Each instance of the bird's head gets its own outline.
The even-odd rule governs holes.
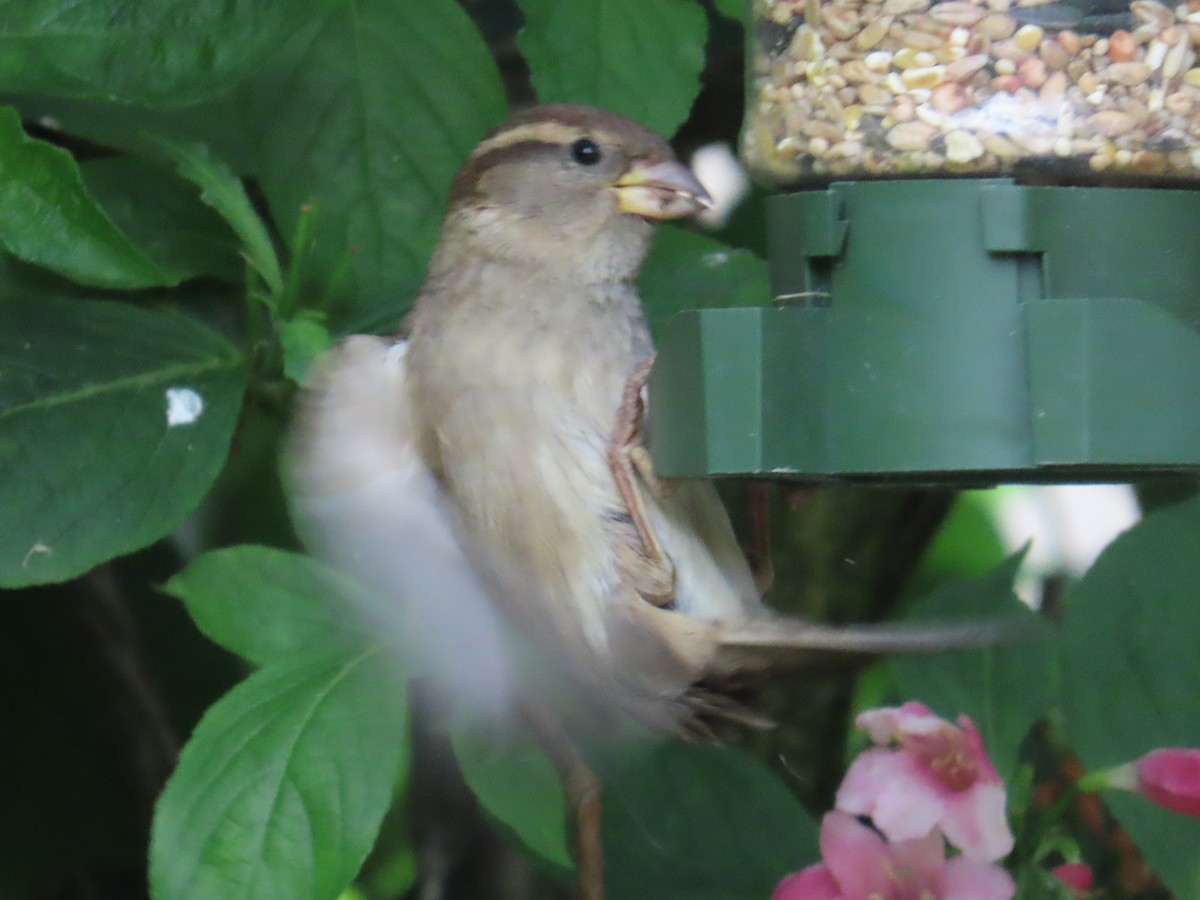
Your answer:
[[[452,185],[442,243],[470,247],[473,254],[504,262],[534,265],[547,274],[560,269],[573,280],[592,281],[633,277],[647,249],[654,221],[685,217],[708,203],[707,193],[662,137],[637,123],[604,110],[580,105],[547,105],[523,111],[506,120],[477,146]]]

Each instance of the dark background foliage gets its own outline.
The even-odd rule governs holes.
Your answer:
[[[570,890],[561,796],[551,766],[530,741],[447,728],[406,685],[409,672],[352,613],[358,588],[303,556],[287,519],[277,460],[293,394],[330,340],[352,331],[393,329],[418,286],[451,178],[472,145],[516,103],[567,100],[605,105],[673,136],[682,154],[713,139],[734,142],[741,122],[743,11],[740,0],[463,0],[0,0],[0,696],[0,896],[7,898],[393,898],[441,885],[449,897],[558,897]],[[1200,503],[1164,503],[1065,594],[1059,642],[808,678],[776,687],[763,699],[783,727],[729,749],[653,743],[640,755],[596,760],[606,780],[604,834],[612,898],[766,898],[779,877],[816,859],[816,826],[846,762],[851,707],[920,697],[944,715],[972,714],[1028,820],[1017,866],[1035,872],[1046,846],[1080,847],[1116,896],[1200,896],[1200,827],[1127,798],[1105,811],[1079,808],[1048,844],[1037,815],[1073,767],[1111,765],[1163,744],[1200,745],[1196,661]],[[775,497],[776,602],[793,611],[835,620],[1008,611],[1014,572],[978,504],[945,491],[841,488]],[[718,234],[666,229],[644,271],[640,288],[656,330],[679,308],[769,302],[757,192]]]

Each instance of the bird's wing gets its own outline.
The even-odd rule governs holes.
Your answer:
[[[458,538],[452,513],[439,485],[420,454],[406,371],[406,343],[372,336],[353,336],[341,342],[324,359],[321,374],[303,394],[288,446],[287,469],[291,509],[301,534],[312,550],[369,587],[382,599],[407,652],[415,655],[420,667],[482,713],[506,710],[511,700],[512,675],[504,632],[485,585],[470,564]]]

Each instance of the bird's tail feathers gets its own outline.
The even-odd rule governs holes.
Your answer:
[[[718,653],[731,666],[756,664],[801,668],[869,661],[882,656],[897,654],[924,654],[1012,644],[1046,635],[1047,623],[1038,616],[1031,614],[972,620],[844,625],[813,624],[800,619],[777,616],[756,617],[723,632]]]

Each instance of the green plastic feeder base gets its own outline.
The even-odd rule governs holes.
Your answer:
[[[663,476],[757,475],[969,483],[1130,480],[1150,474],[1200,469],[1200,191],[1042,187],[995,179],[844,183],[769,199],[767,213],[774,306],[687,311],[670,322],[651,378],[651,451]]]

